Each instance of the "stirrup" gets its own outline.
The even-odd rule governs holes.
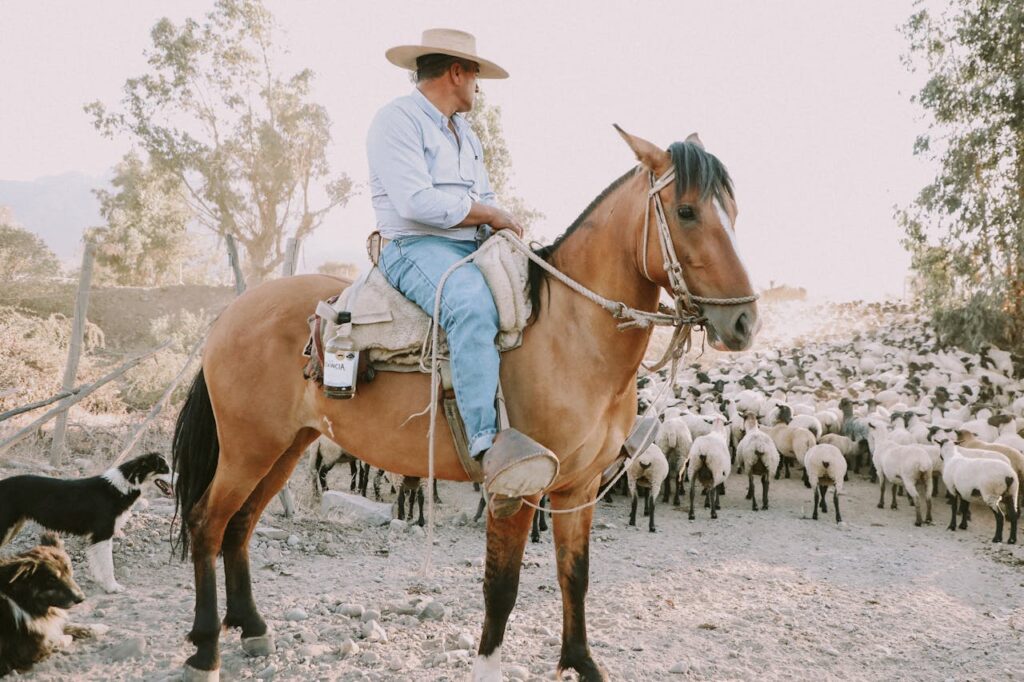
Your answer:
[[[540,493],[550,486],[559,473],[559,461],[549,449],[513,428],[507,428],[498,433],[493,444],[483,457],[484,486],[489,495],[503,495],[507,497],[516,498]]]
[[[631,458],[638,453],[642,453],[654,442],[660,429],[661,424],[657,417],[649,416],[636,419],[634,426],[624,442],[616,459],[603,471],[600,486],[605,486],[613,479],[627,459]]]

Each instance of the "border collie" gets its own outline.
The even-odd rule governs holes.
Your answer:
[[[14,670],[23,671],[47,656],[55,647],[68,645],[72,638],[64,632],[75,632],[74,628],[66,626],[66,609],[86,599],[74,579],[70,560],[59,537],[52,533],[44,533],[39,545],[10,559],[0,560],[0,678]]]
[[[144,484],[151,482],[167,497],[171,494],[168,465],[160,453],[149,453],[128,461],[97,476],[83,479],[61,479],[29,475],[14,476],[0,481],[0,547],[9,542],[16,536],[25,521],[30,519],[50,530],[88,537],[92,545],[86,551],[92,579],[107,592],[119,592],[124,589],[115,579],[112,557],[112,536],[118,534],[132,506],[140,495]]]

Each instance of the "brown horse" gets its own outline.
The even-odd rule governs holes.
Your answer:
[[[301,351],[308,335],[306,319],[318,301],[338,292],[340,281],[324,276],[298,276],[269,282],[244,293],[222,313],[207,338],[203,362],[177,423],[173,445],[183,555],[191,544],[196,586],[195,620],[189,637],[198,649],[186,662],[186,679],[217,679],[219,665],[215,556],[223,552],[227,605],[223,625],[241,628],[243,650],[256,656],[272,651],[272,639],[252,597],[248,554],[249,538],[262,511],[287,480],[306,446],[322,433],[374,466],[409,476],[426,477],[428,415],[408,419],[430,402],[430,376],[417,373],[380,373],[349,401],[328,400],[315,382],[303,380]],[[656,193],[663,203],[673,247],[695,301],[721,297],[723,305],[702,305],[714,346],[739,351],[750,345],[758,318],[755,303],[728,301],[729,297],[751,297],[751,283],[734,249],[735,200],[727,171],[693,136],[665,151],[644,140],[622,133],[641,163],[607,188],[554,244],[537,252],[558,270],[605,297],[644,311],[656,311],[661,289],[670,285],[652,211],[645,225],[652,177],[675,171],[675,180]],[[511,424],[553,451],[561,462],[560,474],[548,491],[552,509],[567,509],[595,500],[602,472],[616,458],[637,414],[636,375],[648,343],[651,328],[617,329],[618,319],[538,270],[530,274],[537,307],[521,348],[503,354],[500,373]],[[522,556],[534,511],[527,506],[504,520],[488,516],[484,597],[486,610],[473,679],[501,680],[500,653],[506,622],[516,600]],[[606,678],[587,645],[584,605],[589,579],[589,537],[593,508],[553,517],[558,579],[563,599],[563,629],[559,670],[575,669],[585,681]],[[437,427],[436,476],[445,480],[467,481],[444,421]]]

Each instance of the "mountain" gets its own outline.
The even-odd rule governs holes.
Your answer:
[[[98,201],[91,191],[95,188],[109,186],[107,178],[89,176],[80,172],[69,172],[61,175],[40,178],[30,181],[0,181],[0,205],[10,206],[18,223],[41,237],[60,259],[66,260],[79,254],[82,235],[86,228],[102,224]]]

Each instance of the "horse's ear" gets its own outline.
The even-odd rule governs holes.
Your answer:
[[[656,174],[659,175],[667,169],[670,163],[670,158],[669,154],[652,143],[639,137],[626,133],[618,124],[612,124],[632,150],[640,163]]]
[[[686,142],[694,144],[704,150],[704,145],[700,139],[698,133],[694,132],[689,135],[686,139]]]

